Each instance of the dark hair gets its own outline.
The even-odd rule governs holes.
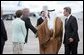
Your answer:
[[[22,10],[17,10],[15,14],[16,14],[16,17],[20,17],[22,14]]]
[[[45,11],[41,11],[40,14],[41,16],[42,12],[43,12]],[[49,11],[48,13],[48,17],[51,17],[49,15]]]
[[[65,12],[69,12],[70,15],[71,13],[71,8],[69,7],[65,7],[63,8],[67,11]]]
[[[40,14],[41,16],[42,12],[43,12],[45,11],[41,11]]]

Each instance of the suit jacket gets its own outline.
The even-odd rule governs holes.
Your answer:
[[[37,21],[37,26],[41,24],[44,20],[43,20],[41,16]]]
[[[21,19],[25,22],[26,30],[27,32],[25,40],[25,43],[27,43],[28,35],[28,31],[30,28],[33,32],[34,33],[36,34],[37,31],[35,27],[34,29],[34,27],[31,23],[30,18],[26,17],[22,17]]]
[[[17,42],[22,43],[23,42],[24,44],[27,31],[26,33],[26,31],[25,22],[19,18],[16,18],[16,19],[12,21],[12,32],[13,42]]]
[[[75,39],[74,40],[73,44],[74,43],[75,43],[79,41],[78,30],[78,26],[77,21],[75,17],[71,15],[68,20],[66,24],[66,18],[65,21],[65,27],[64,40],[65,45],[66,44],[70,43],[68,39],[71,38]]]
[[[0,34],[1,38],[1,42],[5,42],[7,39],[7,34],[4,24],[4,23],[1,19],[1,29]]]

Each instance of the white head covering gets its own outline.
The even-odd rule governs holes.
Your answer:
[[[49,29],[54,29],[54,23],[56,16],[56,15],[55,11],[50,12],[49,14],[50,18],[48,16],[48,7],[47,6],[43,6],[43,11],[47,12],[46,13],[46,16],[48,21],[48,25],[47,23]]]
[[[47,11],[48,10],[48,6],[43,6],[43,11]]]
[[[50,12],[49,16],[50,14],[50,19],[48,19],[48,28],[50,29],[54,29],[54,22],[56,18],[56,14],[54,10],[53,12]]]

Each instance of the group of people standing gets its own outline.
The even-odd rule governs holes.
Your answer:
[[[22,54],[23,52],[23,48],[25,43],[27,43],[28,35],[28,30],[30,29],[32,30],[34,34],[36,34],[39,40],[40,55],[41,54],[58,54],[60,48],[62,43],[63,29],[63,24],[61,20],[61,18],[57,17],[52,17],[54,18],[50,17],[53,15],[49,16],[49,12],[48,9],[46,13],[46,11],[41,11],[41,15],[40,13],[41,17],[37,20],[37,27],[35,28],[32,24],[29,17],[30,11],[28,8],[24,8],[23,10],[17,10],[15,14],[16,14],[16,20],[15,18],[12,22],[12,31],[13,51],[14,54]],[[64,16],[66,16],[65,22],[65,26],[64,41],[63,41],[65,48],[65,54],[72,54],[70,53],[74,54],[77,54],[77,49],[79,40],[78,31],[78,26],[77,21],[75,17],[71,15],[71,8],[69,7],[65,7],[64,10]],[[3,21],[1,19],[1,54],[3,53],[3,49],[5,44],[5,42],[7,39],[7,35],[4,25]],[[3,12],[1,10],[1,16]]]

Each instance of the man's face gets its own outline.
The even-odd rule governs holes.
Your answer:
[[[48,17],[48,11],[45,11],[45,17]]]
[[[66,15],[67,17],[68,13],[65,8],[63,13],[65,17]]]
[[[30,10],[26,9],[24,10],[23,11],[23,15],[25,16],[29,16],[29,11]]]
[[[45,12],[42,12],[41,16],[45,17]]]

